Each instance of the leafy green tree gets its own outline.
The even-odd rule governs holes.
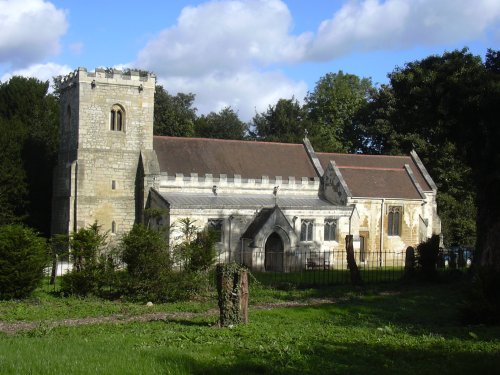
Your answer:
[[[473,129],[480,116],[479,104],[484,84],[484,67],[480,58],[471,54],[466,49],[459,51],[448,52],[440,56],[431,56],[395,69],[389,76],[391,85],[382,87],[373,96],[363,114],[365,122],[362,128],[365,151],[388,154],[408,154],[413,148],[417,151],[438,186],[438,208],[443,224],[444,239],[448,244],[453,242],[473,244],[475,239],[475,198],[475,186],[470,165],[467,161],[464,144],[464,129]]]
[[[478,92],[477,96],[472,96],[468,99],[475,105],[479,102],[479,115],[475,118],[468,116],[469,126],[463,128],[461,140],[465,147],[468,160],[471,165],[477,188],[477,241],[476,264],[484,268],[483,277],[497,282],[489,282],[484,278],[483,283],[498,292],[500,288],[500,277],[492,277],[500,272],[500,198],[498,193],[500,189],[500,149],[498,145],[500,137],[500,127],[498,122],[500,117],[500,51],[488,50],[485,63],[485,71],[481,78],[484,84]]]
[[[0,134],[0,143],[12,141],[7,137],[13,135],[13,139],[21,149],[21,161],[20,168],[24,169],[25,183],[21,185],[21,191],[26,191],[25,199],[17,200],[15,204],[20,204],[13,210],[18,212],[26,210],[25,222],[48,235],[50,231],[50,224],[52,185],[52,172],[56,162],[58,143],[59,111],[57,98],[53,95],[48,94],[49,82],[43,82],[33,78],[16,77],[11,78],[8,82],[0,83],[0,121],[4,124],[0,126],[12,128],[7,132]],[[20,160],[14,156],[15,161]]]
[[[307,113],[301,104],[293,97],[290,99],[279,99],[277,103],[273,106],[270,105],[266,111],[255,115],[253,119],[253,124],[255,128],[253,134],[256,138],[268,141],[295,143],[301,142],[305,131],[308,127]]]
[[[179,93],[175,95],[170,95],[161,85],[157,85],[155,90],[154,107],[154,135],[188,137],[194,136],[194,128],[196,117],[196,110],[193,106],[195,95],[191,93],[187,94],[183,93]]]
[[[217,113],[212,112],[207,115],[203,115],[196,120],[195,127],[195,132],[197,136],[206,138],[229,139],[243,139],[245,136],[247,128],[246,124],[240,120],[237,113],[230,107],[225,107]]]
[[[347,74],[340,71],[336,73],[329,73],[319,79],[313,91],[306,96],[305,101],[309,119],[314,125],[309,131],[311,140],[317,150],[333,152],[354,152],[359,150],[362,144],[359,118],[360,114],[369,101],[374,90],[370,78],[360,78],[355,75]]]
[[[26,172],[23,167],[22,152],[22,147],[24,136],[22,127],[18,120],[7,120],[0,118],[0,225],[12,223],[24,219],[26,214],[27,194]]]
[[[43,270],[49,260],[45,240],[38,235],[34,230],[20,225],[6,225],[0,227],[0,299],[24,298],[30,295],[36,288],[39,284],[43,276]]]

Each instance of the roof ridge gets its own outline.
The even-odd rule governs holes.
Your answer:
[[[391,171],[395,171],[402,172],[404,171],[404,167],[400,168],[391,168],[385,167],[387,168],[381,167],[375,167],[355,166],[342,166],[338,165],[336,166],[340,169],[348,169],[367,170],[372,170]]]
[[[155,135],[154,138],[167,139],[173,139],[193,141],[197,140],[200,141],[221,142],[225,142],[230,143],[228,142],[238,143],[261,144],[270,144],[274,145],[293,146],[299,146],[303,147],[302,143],[287,143],[267,141],[245,140],[222,139],[214,138],[192,137],[185,137],[165,136],[161,136]]]
[[[338,155],[343,156],[364,157],[373,157],[380,158],[384,157],[391,158],[410,158],[410,156],[408,155],[390,155],[370,154],[363,154],[343,153],[338,153],[320,152],[316,152],[317,155]]]

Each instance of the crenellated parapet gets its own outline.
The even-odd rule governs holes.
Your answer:
[[[59,77],[58,80],[61,89],[65,89],[79,83],[88,83],[92,88],[96,88],[100,85],[122,85],[142,87],[155,88],[156,78],[154,74],[137,70],[125,70],[97,68],[93,72],[79,66],[79,68],[70,73],[65,76]]]
[[[225,174],[215,175],[209,174],[199,175],[195,172],[188,175],[180,173],[175,174],[161,173],[159,176],[159,188],[162,190],[194,190],[198,191],[203,190],[211,190],[216,189],[220,191],[251,191],[254,193],[264,192],[269,193],[269,192],[293,194],[297,193],[317,195],[318,190],[320,186],[320,180],[318,177],[310,178],[308,177],[296,178],[292,176],[284,178],[280,176],[271,177],[267,176],[263,176],[260,178],[243,178],[239,175],[229,176]]]

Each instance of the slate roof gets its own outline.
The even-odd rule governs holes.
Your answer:
[[[318,176],[304,146],[300,144],[194,138],[154,136],[153,141],[161,172],[166,172],[170,175],[181,173],[188,176],[192,173],[196,173],[200,176],[211,174],[216,177],[223,173],[229,178],[239,174],[242,179],[259,179],[266,175],[271,179],[280,176],[286,180],[290,175],[298,179],[305,177],[311,180]],[[432,191],[432,188],[411,156],[397,156],[325,153],[315,153],[325,171],[331,159],[335,162],[353,197],[394,198],[417,199],[422,198],[404,166],[409,166],[422,191]],[[274,203],[274,198],[234,196],[234,197],[195,196],[196,203],[190,203],[186,201],[191,195],[183,197],[174,197],[173,204],[188,205],[204,205],[212,207],[215,203],[213,199],[219,198],[219,206],[264,206],[271,207]],[[303,202],[305,207],[318,207],[322,204]],[[290,201],[292,206],[296,204]]]
[[[274,212],[278,208],[274,207],[272,208],[263,208],[256,216],[252,222],[246,230],[241,236],[243,238],[254,238],[269,219]]]
[[[268,207],[273,207],[277,204],[283,209],[289,208],[294,209],[338,209],[338,207],[334,207],[328,202],[316,196],[278,196],[277,202],[274,196],[262,194],[258,195],[226,194],[213,195],[213,194],[166,192],[158,192],[163,199],[168,202],[171,208],[245,208]]]
[[[153,140],[154,148],[157,154],[161,172],[167,172],[169,175],[179,173],[186,175],[197,173],[202,176],[206,174],[218,175],[223,174],[230,176],[239,175],[243,178],[261,178],[265,176],[272,178],[280,175],[284,180],[291,176],[297,179],[304,177],[311,179],[318,177],[312,165],[302,144],[294,144],[248,141],[167,137],[155,136]]]
[[[423,191],[432,191],[432,189],[427,182],[419,169],[411,157],[412,156],[399,156],[377,155],[354,154],[320,153],[316,153],[324,169],[326,169],[330,160],[334,161],[343,174],[345,169],[350,169],[354,171],[367,170],[372,170],[375,175],[382,175],[381,171],[393,171],[395,170],[404,171],[404,165],[408,164],[415,175],[416,179]],[[392,174],[387,174],[388,178]],[[365,173],[365,177],[367,177],[367,173]]]

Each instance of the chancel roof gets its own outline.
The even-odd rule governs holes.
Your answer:
[[[330,160],[335,161],[336,165],[344,175],[344,170],[351,170],[351,173],[357,173],[357,171],[373,171],[373,175],[383,175],[382,171],[397,171],[406,173],[404,166],[407,163],[413,172],[418,183],[423,191],[431,191],[432,189],[429,185],[414,161],[410,156],[369,155],[363,154],[350,154],[328,153],[316,153],[325,171]],[[395,176],[394,174],[386,174],[386,177]],[[366,178],[369,172],[364,172]],[[363,172],[358,173],[363,174]]]
[[[294,144],[248,141],[167,137],[155,136],[153,140],[159,163],[161,172],[167,172],[169,175],[179,173],[186,175],[193,173],[200,175],[210,174],[215,175],[225,174],[228,176],[239,175],[243,178],[259,179],[265,176],[272,178],[279,176],[286,180],[290,175],[297,178],[307,177],[311,179],[318,177],[302,144]]]
[[[422,197],[404,165],[408,165],[417,183],[422,191],[431,191],[432,189],[419,168],[411,156],[396,156],[353,154],[321,153],[316,153],[325,171],[330,161],[334,161],[346,183],[353,197],[422,199]]]

